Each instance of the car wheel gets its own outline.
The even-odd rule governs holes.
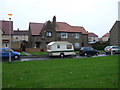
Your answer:
[[[16,54],[14,57],[14,60],[18,60],[19,58],[18,54],[17,56]]]
[[[96,55],[100,54],[98,53],[97,51]]]
[[[61,53],[60,56],[62,59],[64,57],[64,53]]]
[[[89,54],[85,53],[84,55],[87,56]]]

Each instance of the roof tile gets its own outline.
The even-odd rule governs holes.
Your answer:
[[[40,33],[42,29],[44,24],[42,23],[30,23],[30,28],[32,35],[39,35],[39,33]]]

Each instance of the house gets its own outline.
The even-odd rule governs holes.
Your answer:
[[[88,32],[88,39],[89,43],[94,43],[99,41],[98,35],[96,35],[96,34],[92,32]]]
[[[16,31],[15,29],[14,32],[12,35],[12,48],[16,50],[20,49],[21,45],[20,47],[21,43],[23,43],[23,41],[29,42],[28,41],[28,30],[19,30],[19,27]]]
[[[81,31],[81,47],[88,46],[88,33],[85,29],[84,27],[80,26],[73,26],[78,30],[79,30],[80,33]]]
[[[13,21],[10,21],[0,20],[0,28],[1,28],[3,32],[2,37],[2,46],[5,48],[9,48],[10,46],[11,36],[13,33]]]
[[[65,22],[56,22],[56,18],[54,15],[53,20],[54,21],[48,21],[43,24],[44,23],[30,23],[29,26],[29,42],[33,43],[32,44],[32,46],[30,47],[35,48],[42,48],[40,49],[45,50],[47,49],[47,45],[49,42],[56,41],[67,41],[73,44],[75,48],[75,49],[79,49],[82,46],[86,46],[88,42],[88,34],[84,28],[83,27],[73,26],[72,26]]]
[[[3,32],[1,28],[0,30],[0,48],[2,48],[2,36]]]
[[[101,39],[102,42],[106,42],[109,41],[110,33],[107,33],[103,35]]]
[[[28,34],[29,34],[28,38],[29,36],[28,40],[30,44],[30,46],[28,47],[35,48],[40,48],[42,38],[41,40],[40,36],[40,33],[43,27],[44,23],[40,23],[30,22],[29,25],[29,31]]]
[[[21,30],[17,29],[19,30],[14,30],[14,32],[12,36],[12,41],[15,42],[28,41],[28,30]]]
[[[120,45],[120,21],[116,21],[112,27],[110,31],[110,45]]]

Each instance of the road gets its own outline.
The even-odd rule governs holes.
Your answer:
[[[63,58],[57,57],[51,57],[47,56],[43,57],[35,57],[35,56],[32,58],[27,57],[29,58],[26,57],[21,57],[21,59],[20,60],[16,60],[12,62],[25,61],[30,61],[43,60],[50,60],[59,59],[63,59]],[[66,58],[82,58],[95,57],[108,56],[104,54],[100,54],[97,56],[87,56],[89,57],[85,56],[78,56],[80,55],[72,56],[68,56],[64,57],[64,60]]]
[[[63,59],[68,58],[66,59],[75,58],[85,58],[92,57],[96,57],[109,56],[105,54],[98,54],[100,55],[90,56],[82,56],[78,55],[74,56],[67,56],[63,58],[57,57],[49,57],[48,55],[38,56],[21,56],[21,59],[19,60],[12,60],[12,62],[16,62],[27,61],[31,61],[44,60],[52,60],[59,59]],[[4,60],[6,59],[2,60],[2,62],[8,62],[8,59]]]

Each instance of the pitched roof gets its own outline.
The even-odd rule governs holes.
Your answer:
[[[98,37],[98,35],[94,34],[96,33],[90,32],[88,33],[88,37]]]
[[[56,25],[56,31],[59,32],[76,32],[84,34],[88,34],[86,30],[82,27],[78,26],[72,26],[64,22],[57,22]]]
[[[43,27],[44,23],[30,23],[29,25],[31,26],[29,27],[31,31],[32,35],[39,35],[39,34],[41,31]]]
[[[59,32],[81,32],[72,26],[64,22],[56,22],[56,31]]]
[[[7,35],[8,34],[13,34],[13,21],[10,21],[0,20],[0,28],[2,29],[3,33],[3,34]]]
[[[88,33],[85,29],[84,27],[78,26],[72,26],[75,28],[80,32],[83,34],[88,34]]]
[[[15,32],[14,30],[14,35],[28,35],[28,30],[16,30]]]
[[[106,33],[106,34],[101,37],[109,37],[110,35],[110,33]]]
[[[76,32],[84,34],[88,34],[88,32],[83,28],[85,27],[76,26],[72,26],[64,22],[56,22],[56,31],[59,32]],[[30,23],[29,26],[30,24],[29,28],[31,31],[32,35],[39,35],[39,34],[41,31],[44,25],[44,23]],[[46,24],[45,23],[45,25],[46,25]]]

